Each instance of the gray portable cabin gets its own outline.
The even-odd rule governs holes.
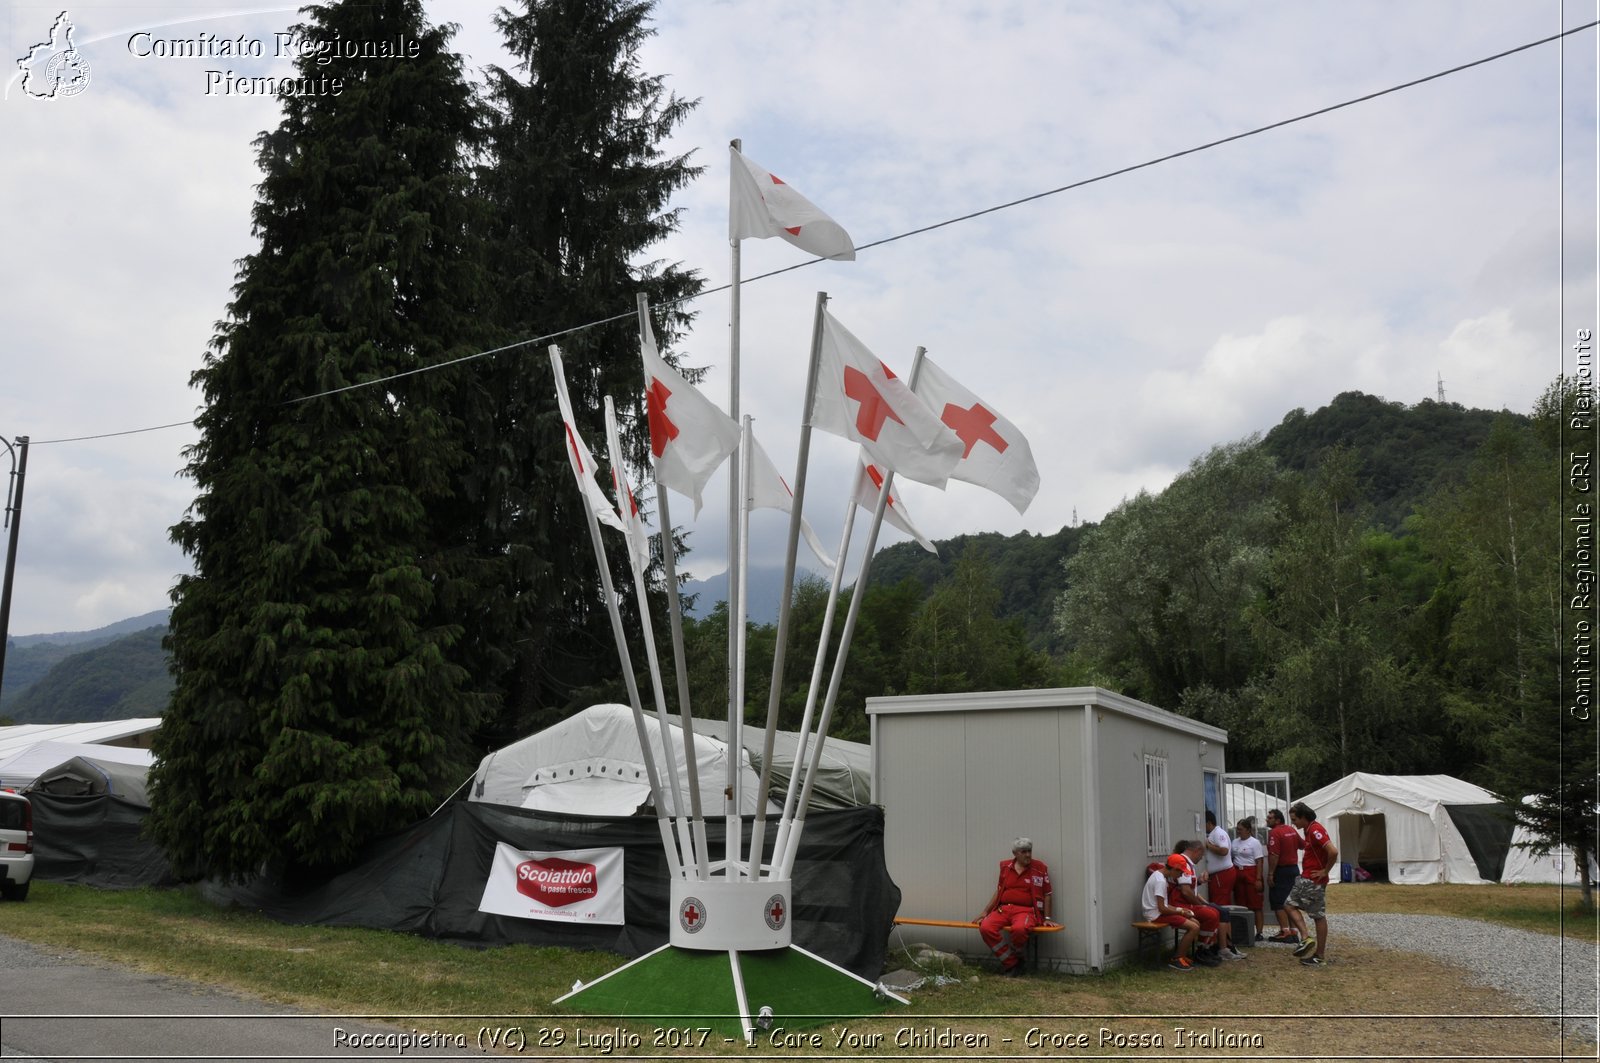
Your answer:
[[[1148,864],[1167,855],[1178,839],[1203,837],[1205,792],[1221,787],[1227,732],[1098,687],[868,698],[872,734],[874,802],[885,808],[885,850],[890,876],[902,891],[900,917],[965,920],[976,918],[995,888],[998,868],[1016,835],[1027,835],[1052,872],[1054,917],[1065,930],[1038,938],[1040,965],[1076,972],[1100,971],[1131,960],[1137,952],[1137,904]],[[986,954],[975,930],[902,927],[901,936],[974,957]]]

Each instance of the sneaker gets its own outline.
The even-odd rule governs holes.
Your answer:
[[[1222,961],[1214,955],[1208,952],[1197,950],[1192,961],[1202,966],[1211,967],[1216,967],[1221,965]]]
[[[1319,967],[1326,966],[1326,962],[1323,958],[1313,955],[1300,960],[1301,966],[1314,967]]]
[[[1308,938],[1293,949],[1293,954],[1297,957],[1304,957],[1313,951],[1316,946],[1316,938]]]
[[[1268,943],[1279,944],[1300,944],[1300,939],[1297,933],[1292,932],[1285,934],[1278,934],[1266,939]]]
[[[1238,960],[1243,960],[1248,958],[1247,954],[1243,953],[1235,947],[1230,946],[1225,953],[1226,958]]]
[[[1193,964],[1186,958],[1182,957],[1175,957],[1165,965],[1171,969],[1186,972],[1192,972],[1194,968]]]
[[[1261,943],[1267,940],[1263,933],[1257,932],[1254,939],[1257,943]]]

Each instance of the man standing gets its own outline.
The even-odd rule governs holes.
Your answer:
[[[1234,904],[1232,896],[1234,875],[1229,836],[1226,830],[1219,825],[1214,811],[1207,809],[1205,813],[1206,837],[1204,843],[1206,875],[1209,886],[1208,896],[1212,905],[1220,907]]]
[[[1043,861],[1032,859],[1033,845],[1031,838],[1017,837],[1013,843],[1011,859],[1000,862],[998,886],[978,919],[981,938],[1000,961],[1002,976],[1020,977],[1026,944],[1031,928],[1051,922],[1052,888],[1048,867]]]
[[[1268,828],[1266,876],[1270,903],[1275,913],[1279,929],[1269,942],[1299,945],[1301,941],[1286,911],[1286,903],[1299,872],[1299,852],[1302,846],[1299,832],[1285,822],[1283,813],[1276,808],[1267,813]]]
[[[1304,966],[1317,967],[1324,965],[1328,931],[1325,908],[1325,890],[1330,870],[1338,859],[1338,852],[1323,826],[1315,820],[1315,810],[1300,802],[1291,806],[1290,816],[1294,826],[1304,833],[1304,850],[1300,875],[1296,880],[1287,902],[1287,910],[1304,940],[1294,951]],[[1315,938],[1309,937],[1305,921],[1308,915],[1315,923]]]

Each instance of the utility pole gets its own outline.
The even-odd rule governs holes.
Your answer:
[[[9,637],[9,620],[19,534],[20,516],[25,479],[29,437],[20,435],[15,441],[16,447],[0,438],[11,455],[13,467],[9,486],[7,506],[4,512],[5,524],[10,526],[3,581],[0,585],[0,689],[3,689],[6,650]]]

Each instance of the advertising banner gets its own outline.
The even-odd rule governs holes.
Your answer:
[[[557,852],[530,852],[517,849],[498,841],[478,910],[504,916],[591,925],[624,925],[624,851],[621,847]]]

